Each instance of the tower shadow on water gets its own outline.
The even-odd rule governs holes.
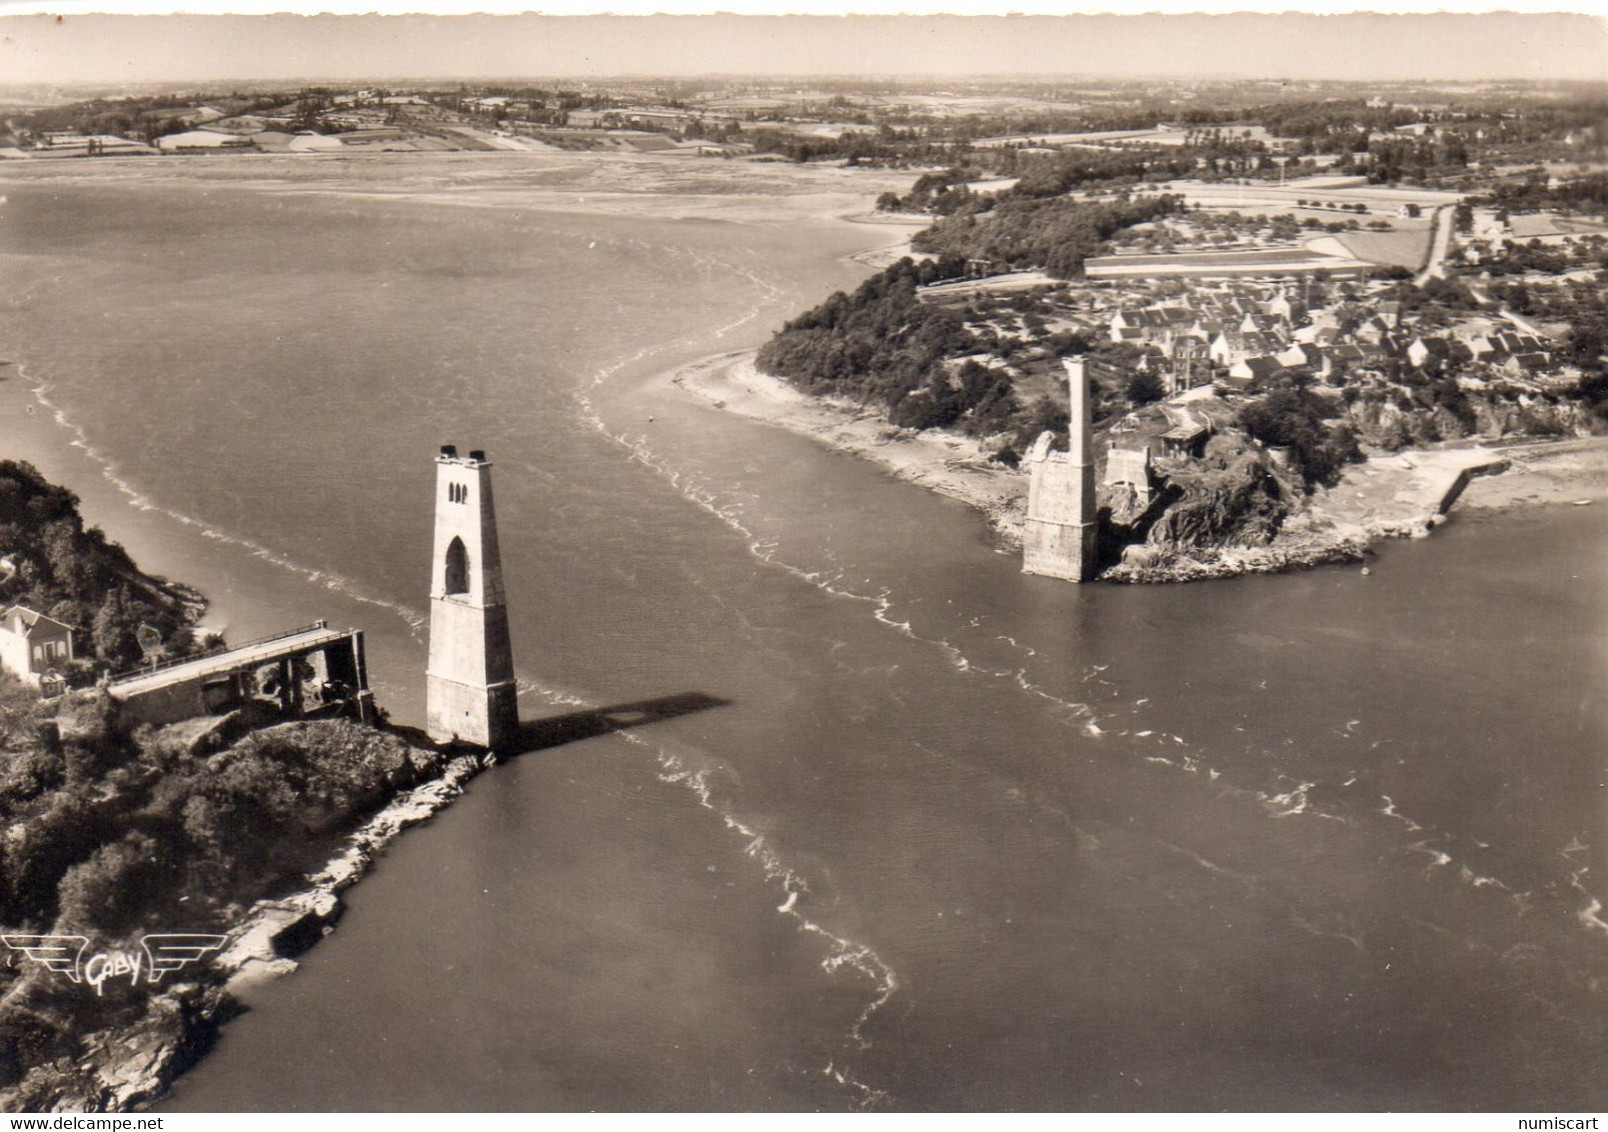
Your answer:
[[[699,692],[685,692],[677,694],[587,709],[521,722],[497,753],[504,759],[535,753],[641,726],[662,722],[718,707],[730,706],[732,701]],[[389,730],[411,742],[422,744],[433,737],[408,726],[388,724]]]
[[[437,744],[481,747],[504,756],[524,754],[730,704],[729,701],[695,691],[583,710],[521,724],[499,550],[489,461],[480,449],[461,457],[454,446],[445,445],[436,457],[435,523],[426,701],[426,735]]]

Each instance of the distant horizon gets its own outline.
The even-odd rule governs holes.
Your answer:
[[[660,79],[940,81],[1266,81],[1387,83],[1592,82],[1608,78],[1608,18],[1570,13],[1238,14],[1009,16],[657,15],[83,15],[0,15],[0,82],[7,86],[131,86],[312,81],[464,82],[530,79]]]

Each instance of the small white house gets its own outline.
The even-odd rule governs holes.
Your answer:
[[[72,631],[69,626],[18,604],[0,613],[0,668],[28,684],[38,687],[47,672],[64,666],[73,659]]]

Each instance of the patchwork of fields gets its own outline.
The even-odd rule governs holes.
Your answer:
[[[1357,274],[1367,269],[1371,262],[1353,255],[1335,254],[1308,247],[1286,247],[1235,251],[1207,251],[1094,257],[1085,262],[1085,273],[1090,279],[1136,277],[1265,275],[1325,270],[1333,274]]]

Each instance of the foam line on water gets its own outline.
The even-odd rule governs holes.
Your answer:
[[[224,531],[198,518],[158,503],[120,475],[117,462],[94,446],[87,434],[50,396],[52,385],[45,380],[28,377],[24,362],[16,365],[18,376],[28,383],[35,402],[50,413],[55,424],[71,435],[71,446],[78,449],[99,468],[102,476],[127,498],[129,505],[145,512],[155,513],[196,531],[204,538],[243,550],[253,557],[300,575],[305,579],[352,600],[387,610],[405,621],[413,638],[422,641],[428,618],[425,613],[413,607],[370,595],[354,582],[338,573],[304,565],[251,539]]]
[[[1175,853],[1188,858],[1207,871],[1234,881],[1256,891],[1258,885],[1255,877],[1232,870],[1211,861],[1193,851],[1164,840],[1158,842],[1165,848]]]
[[[1362,933],[1348,923],[1343,922],[1334,928],[1329,928],[1308,920],[1298,915],[1291,919],[1292,925],[1315,936],[1341,940],[1350,944],[1359,951],[1367,950],[1362,940]],[[1338,930],[1341,926],[1351,928],[1350,932]],[[1328,917],[1332,919],[1339,919],[1339,917]]]
[[[687,788],[699,806],[716,816],[726,829],[744,838],[743,855],[758,864],[766,882],[779,887],[781,899],[775,912],[796,922],[798,930],[821,938],[827,949],[820,966],[830,976],[845,968],[863,975],[872,985],[872,996],[847,1030],[843,1046],[824,1071],[838,1083],[854,1091],[856,1105],[869,1108],[889,1101],[889,1095],[856,1079],[847,1067],[846,1056],[872,1047],[864,1031],[875,1014],[894,996],[900,984],[896,974],[871,947],[839,935],[808,915],[804,905],[811,890],[806,876],[782,860],[767,837],[723,806],[711,791],[709,770],[691,770],[681,758],[629,730],[616,732],[621,739],[651,753],[658,767],[657,777],[663,782]],[[535,694],[553,705],[583,709],[597,707],[593,700],[573,691],[522,678],[517,685],[520,695]]]
[[[1386,805],[1376,812],[1404,823],[1410,832],[1420,832],[1424,827],[1397,811],[1395,802],[1389,795],[1380,795]]]
[[[1407,850],[1428,856],[1434,869],[1446,868],[1457,876],[1459,882],[1475,890],[1489,888],[1498,889],[1507,894],[1507,900],[1522,914],[1528,911],[1533,892],[1516,890],[1514,886],[1496,876],[1477,871],[1436,842],[1444,844],[1452,839],[1450,835],[1439,831],[1400,812],[1394,799],[1387,795],[1379,795],[1384,805],[1373,812],[1403,824],[1407,833],[1429,835],[1406,845]],[[1598,904],[1579,913],[1580,921],[1589,927],[1602,906]],[[1578,882],[1583,869],[1571,876],[1571,884],[1592,902],[1597,899]],[[1567,859],[1571,851],[1587,848],[1576,839],[1561,854]],[[1476,848],[1490,848],[1489,843],[1469,838]]]
[[[612,431],[600,415],[593,412],[588,423],[627,451],[632,459],[666,480],[677,492],[740,535],[753,557],[833,596],[869,605],[873,620],[903,637],[938,649],[958,672],[1010,680],[1018,689],[1063,710],[1091,739],[1105,737],[1111,724],[1086,703],[1061,697],[1034,682],[1026,665],[1011,672],[1001,672],[974,664],[957,645],[946,639],[921,635],[910,620],[899,616],[891,587],[866,594],[843,584],[843,570],[809,570],[782,559],[778,540],[759,537],[744,523],[739,505],[723,502],[715,492],[698,485],[654,452],[645,436]],[[1224,782],[1224,772],[1206,764],[1184,736],[1145,727],[1132,735],[1179,750],[1176,756],[1147,755],[1148,762],[1202,777],[1232,793],[1256,799],[1274,818],[1309,816],[1346,823],[1353,819],[1312,803],[1311,792],[1319,787],[1317,782],[1291,779],[1287,786],[1259,790]],[[1456,866],[1451,871],[1473,890],[1488,888],[1506,893],[1521,910],[1531,893],[1517,892],[1505,880],[1475,870],[1421,839],[1407,848],[1429,856],[1437,868]],[[1109,664],[1087,665],[1082,676],[1083,683],[1118,694],[1118,686],[1104,676]],[[1396,810],[1394,801],[1385,795],[1378,813],[1404,823],[1409,833],[1427,832],[1424,826]],[[1608,931],[1602,905],[1591,896],[1581,921]],[[1037,651],[1012,637],[997,633],[994,638],[1032,658]],[[1336,733],[1347,739],[1355,738],[1364,721],[1348,720]],[[1134,713],[1151,702],[1148,696],[1131,701]]]
[[[909,639],[938,649],[955,670],[1009,679],[1014,674],[975,665],[962,650],[944,638],[926,637],[916,632],[911,622],[893,616],[894,603],[892,590],[885,588],[872,595],[842,585],[842,570],[813,570],[794,565],[779,556],[779,544],[773,539],[759,536],[744,523],[739,504],[723,502],[715,492],[703,487],[655,453],[644,436],[612,431],[594,408],[582,418],[606,438],[623,448],[631,461],[638,463],[665,481],[680,496],[720,522],[740,538],[752,557],[832,596],[869,605],[873,620]]]
[[[1575,913],[1577,921],[1588,930],[1608,933],[1608,920],[1603,919],[1604,904],[1601,899],[1585,886],[1583,879],[1590,871],[1590,865],[1581,865],[1570,872],[1570,887],[1584,899],[1584,904]],[[1572,861],[1572,854],[1589,848],[1576,837],[1571,839],[1571,845],[1562,852],[1564,858]]]
[[[780,888],[782,899],[775,912],[796,921],[798,930],[819,937],[828,949],[819,966],[830,976],[846,968],[863,976],[871,982],[873,995],[845,1033],[844,1050],[830,1061],[824,1072],[842,1085],[854,1089],[860,1106],[869,1107],[889,1101],[889,1095],[854,1078],[842,1056],[871,1048],[872,1042],[865,1035],[865,1027],[899,989],[898,976],[869,945],[849,940],[811,918],[805,905],[811,889],[805,876],[784,862],[765,835],[718,803],[710,786],[708,770],[691,770],[679,756],[654,746],[642,737],[622,731],[624,739],[651,750],[660,768],[658,776],[662,782],[683,786],[691,792],[700,806],[715,815],[727,829],[744,838],[744,855],[759,865],[766,881]]]

